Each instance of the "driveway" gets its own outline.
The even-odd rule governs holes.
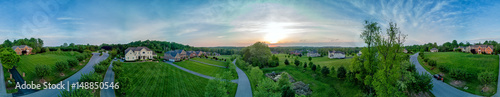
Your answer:
[[[429,91],[432,93],[437,97],[480,97],[480,96],[468,93],[457,89],[439,80],[437,80],[434,78],[432,78],[432,83],[434,87]],[[420,72],[420,74],[426,73],[430,75],[432,75],[428,72],[419,64],[418,59],[418,53],[417,53],[413,55],[412,54],[410,60],[415,66],[418,72]]]
[[[118,60],[113,60],[107,70],[104,78],[103,82],[107,82],[109,83],[114,82],[115,78],[115,75],[113,70],[112,72],[113,64],[112,66],[113,62],[113,61],[117,61]],[[100,97],[116,97],[115,94],[114,89],[109,88],[107,89],[101,89],[100,93]]]
[[[237,90],[235,96],[236,97],[252,97],[253,94],[252,93],[251,85],[249,80],[246,74],[242,70],[237,67],[235,63],[236,62],[236,58],[232,63],[236,66],[236,70],[238,74],[238,85]]]
[[[93,53],[93,55],[85,67],[84,66],[81,70],[74,74],[70,77],[62,81],[65,84],[69,83],[70,84],[77,82],[81,78],[82,74],[87,74],[93,72],[94,70],[93,66],[98,63],[106,59],[109,55],[110,54],[103,53],[103,55],[99,57],[99,53]],[[61,91],[63,91],[64,90],[56,89],[47,89],[43,90],[40,90],[40,91],[25,95],[22,96],[24,97],[57,97],[59,96]],[[66,91],[65,89],[64,91]]]
[[[0,81],[2,81],[2,83],[0,83],[0,97],[7,97],[12,95],[8,94],[7,94],[6,90],[6,86],[3,81],[5,80],[4,75],[3,66],[0,61]]]

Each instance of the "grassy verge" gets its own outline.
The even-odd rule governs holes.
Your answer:
[[[146,62],[142,63],[125,63],[121,66],[125,72],[122,73],[121,77],[127,77],[131,78],[131,87],[124,91],[128,92],[127,96],[133,96],[156,97],[168,96],[179,97],[197,97],[204,96],[205,91],[205,87],[208,83],[208,79],[207,79],[188,73],[170,65],[165,63]],[[236,86],[231,89],[230,95],[234,96],[237,84],[232,86]]]
[[[183,61],[181,62],[177,62],[173,63],[175,64],[182,67],[198,73],[203,74],[209,76],[215,77],[217,74],[221,74],[226,71],[231,69],[217,67],[208,65],[201,63],[190,61]],[[237,78],[237,74],[232,73],[235,78]]]
[[[213,64],[214,65],[225,66],[223,61],[217,61],[209,59],[201,58],[193,58],[189,60],[194,60],[206,63]]]
[[[426,59],[427,58],[437,61],[437,66],[443,65],[448,67],[449,69],[456,68],[461,68],[467,72],[472,74],[475,76],[470,79],[465,81],[466,83],[464,87],[459,87],[449,84],[456,80],[450,76],[446,76],[450,73],[441,72],[437,67],[433,67],[426,64],[421,57],[418,58],[420,64],[428,71],[432,74],[444,74],[444,82],[456,88],[473,94],[485,96],[491,96],[496,93],[497,85],[498,84],[496,80],[491,84],[487,85],[491,88],[490,91],[482,92],[482,89],[484,85],[480,83],[480,82],[477,78],[477,74],[486,71],[490,71],[494,73],[494,79],[497,79],[498,75],[499,58],[498,55],[476,55],[468,53],[453,52],[449,52],[429,53],[424,53]],[[468,90],[463,88],[468,86]]]
[[[221,58],[225,59],[230,60],[233,55],[222,55],[218,56],[207,56],[210,58],[214,57]]]

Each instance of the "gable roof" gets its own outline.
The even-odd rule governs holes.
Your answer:
[[[20,48],[26,48],[24,47],[32,48],[26,45],[20,45],[18,46],[13,46],[12,49],[14,49],[14,50],[19,47]]]
[[[430,50],[439,50],[437,48],[433,48]]]
[[[130,51],[139,51],[143,49],[147,50],[148,51],[152,51],[152,50],[146,47],[130,47],[126,49],[125,52],[126,53],[128,53]],[[154,53],[154,52],[153,51],[153,53]]]

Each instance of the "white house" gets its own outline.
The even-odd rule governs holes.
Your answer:
[[[344,52],[338,51],[329,51],[328,56],[330,59],[336,58],[337,59],[342,59],[346,58],[346,56]]]
[[[322,56],[316,51],[308,51],[307,56],[310,57],[317,57]]]
[[[438,49],[437,48],[434,48],[430,49],[430,52],[438,52]]]
[[[156,53],[155,53],[150,49],[146,47],[130,47],[125,50],[125,60],[128,61],[133,61],[143,59],[141,60],[152,59],[156,56]]]

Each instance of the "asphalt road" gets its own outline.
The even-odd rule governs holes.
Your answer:
[[[236,97],[252,97],[253,94],[252,93],[251,85],[249,80],[246,74],[245,73],[245,72],[238,68],[235,64],[236,60],[235,60],[231,63],[236,66],[236,70],[238,74],[238,85],[237,90],[235,96]]]
[[[77,82],[81,78],[82,74],[87,74],[93,72],[94,70],[93,66],[98,63],[106,59],[109,55],[110,54],[103,53],[103,55],[99,57],[99,53],[93,53],[93,55],[85,67],[84,67],[79,71],[70,77],[62,81],[65,84],[69,83],[70,84]],[[44,90],[43,90],[26,95],[21,96],[24,97],[58,97],[59,94],[60,96],[60,92],[64,90],[60,89],[46,89]],[[66,90],[65,88],[64,91]]]
[[[109,83],[114,82],[115,78],[115,74],[113,70],[112,72],[113,64],[112,66],[113,62],[113,61],[117,61],[115,60],[113,60],[107,70],[104,78],[103,82],[107,82]],[[100,93],[100,97],[116,97],[114,90],[115,89],[109,88],[107,89],[101,89]]]
[[[2,81],[2,82],[0,85],[0,96],[2,97],[6,97],[11,95],[9,94],[7,94],[6,90],[6,86],[3,82],[5,80],[4,75],[3,66],[0,61],[0,81]]]
[[[480,97],[480,96],[468,93],[457,89],[441,81],[434,78],[432,78],[432,83],[434,87],[429,91],[432,93],[437,97]],[[417,53],[413,55],[412,54],[410,60],[415,66],[418,72],[420,72],[420,74],[426,73],[430,75],[432,75],[424,69],[419,63],[417,57],[418,59],[418,53]]]

